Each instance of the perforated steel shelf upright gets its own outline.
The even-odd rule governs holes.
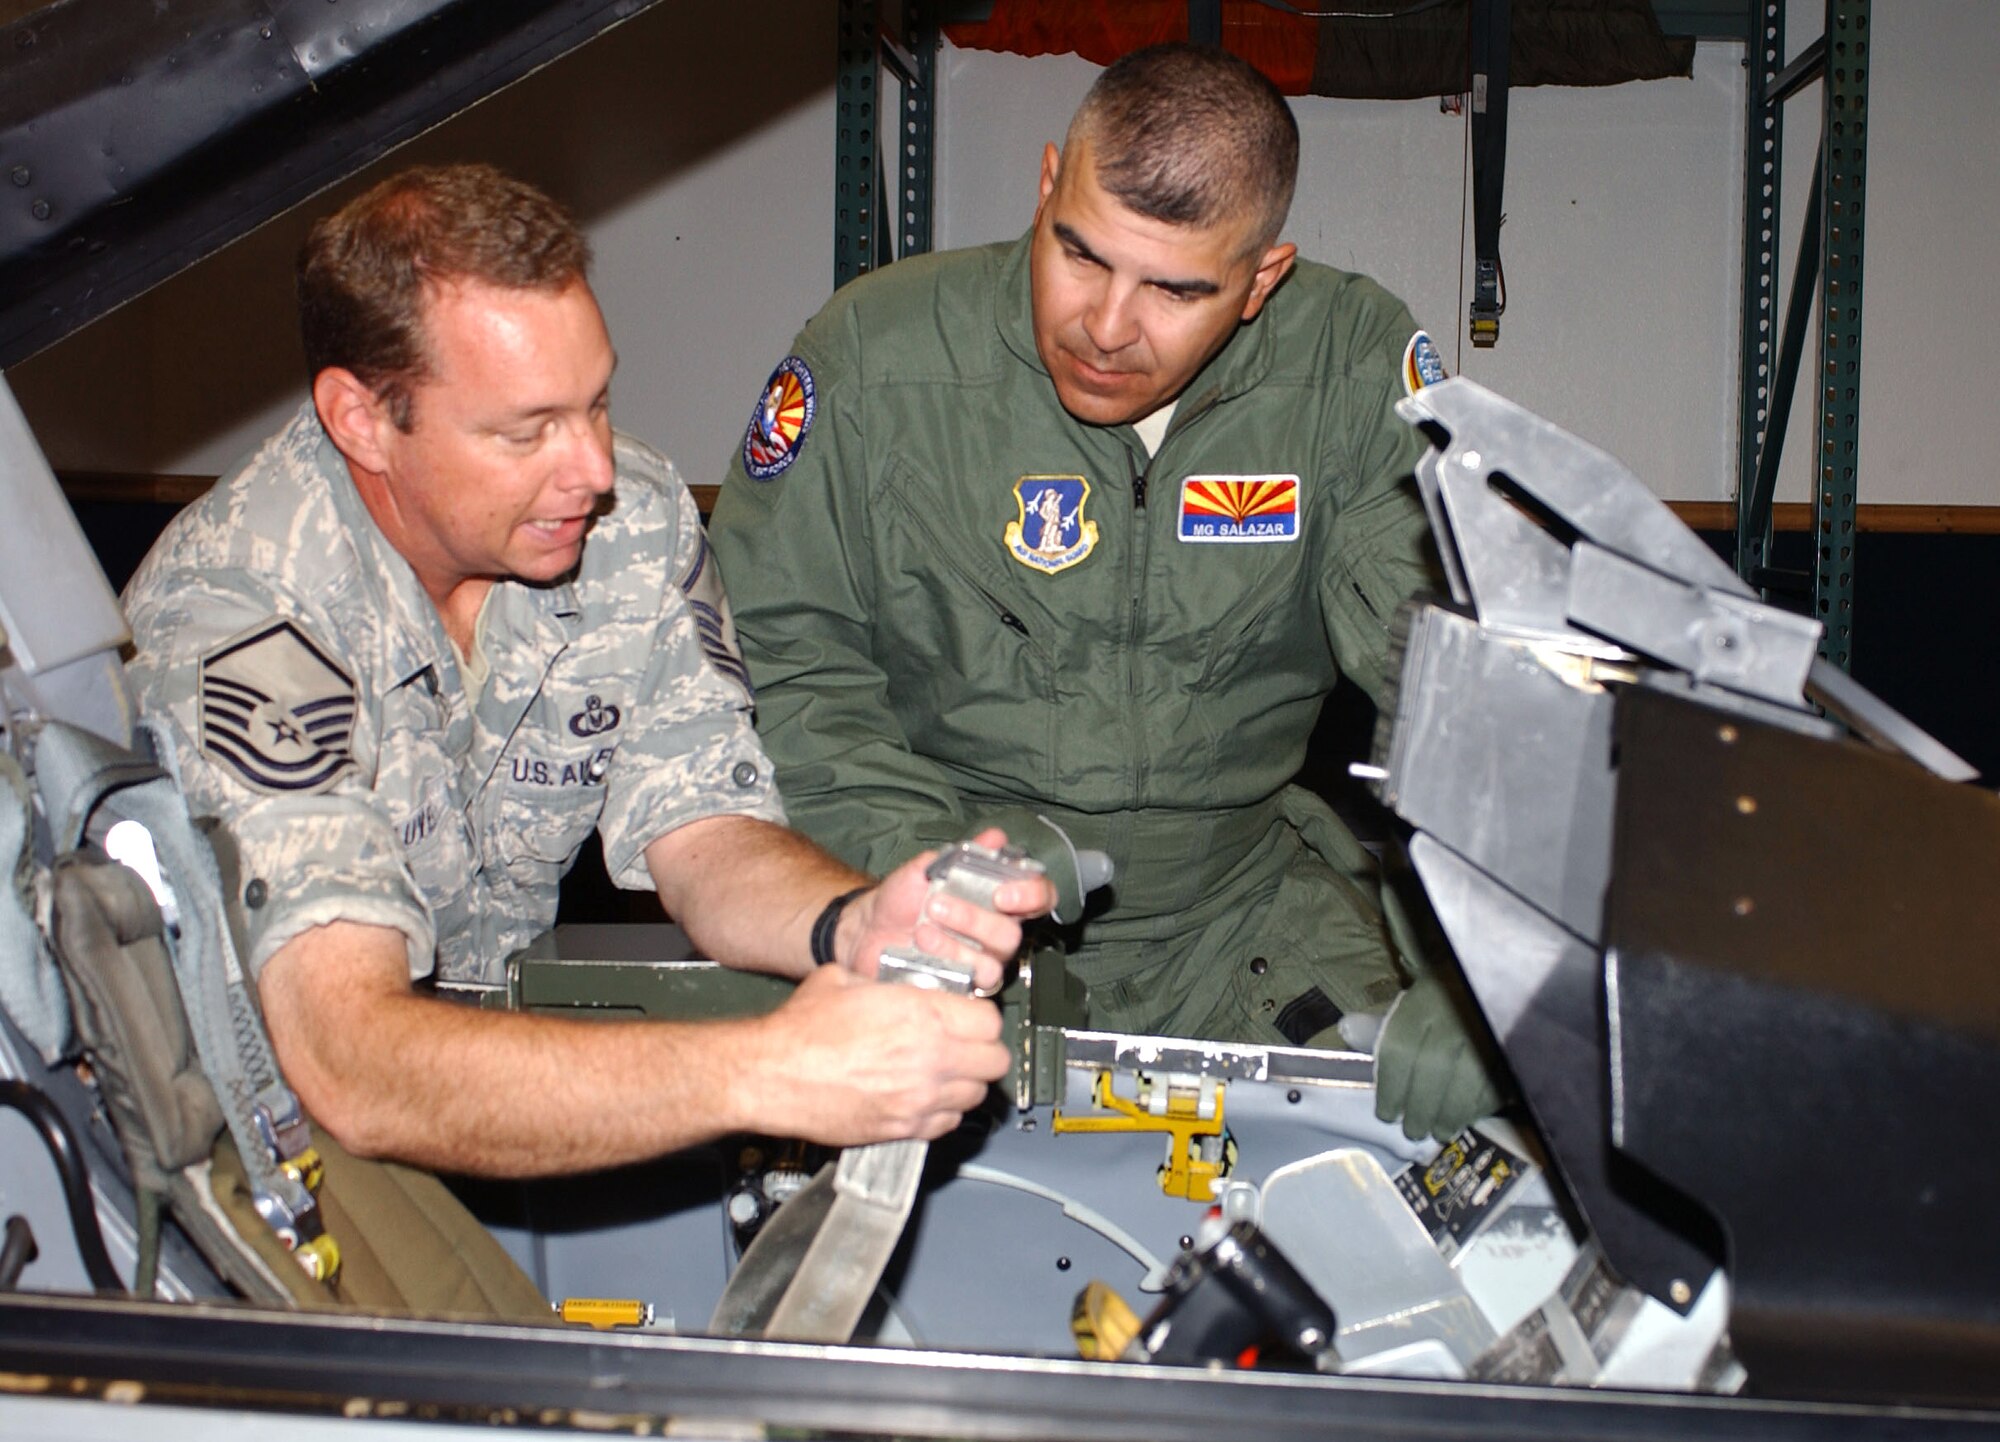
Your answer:
[[[1821,654],[1844,670],[1851,666],[1854,554],[1858,485],[1858,445],[1865,216],[1866,140],[1871,0],[1828,0],[1821,167],[1825,178],[1820,260],[1823,283],[1819,362],[1820,399],[1813,511],[1815,548],[1814,607],[1826,630]]]
[[[878,0],[840,0],[838,20],[835,228],[835,287],[899,257],[929,251],[932,239],[935,57],[938,45],[937,20],[929,5],[907,0],[900,7],[899,39],[884,30]],[[891,143],[884,147],[883,69],[892,69],[899,94],[899,116],[887,125]],[[890,155],[895,175],[893,186],[888,181]]]
[[[1770,413],[1777,355],[1778,240],[1780,231],[1784,109],[1773,96],[1784,55],[1785,0],[1754,0],[1751,30],[1745,40],[1745,192],[1744,196],[1736,554],[1737,572],[1747,581],[1761,586],[1760,574],[1768,565],[1772,537],[1768,502],[1760,509],[1755,503],[1760,457]]]
[[[1782,69],[1784,0],[1756,0],[1757,12],[1747,51],[1744,264],[1736,564],[1740,575],[1764,591],[1797,590],[1826,629],[1821,654],[1844,670],[1851,664],[1854,592],[1870,0],[1826,0],[1826,32]],[[1770,567],[1771,516],[1778,466],[1814,297],[1821,285],[1812,508],[1812,559],[1809,573],[1789,578]],[[1780,349],[1775,350],[1776,257],[1782,162],[1782,108],[1786,100],[1816,78],[1822,82],[1821,135]]]

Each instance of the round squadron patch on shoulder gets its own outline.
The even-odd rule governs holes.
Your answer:
[[[1433,339],[1422,329],[1412,335],[1405,349],[1403,360],[1403,381],[1407,394],[1412,396],[1425,387],[1445,380],[1448,375]]]
[[[228,640],[201,658],[199,679],[200,729],[203,752],[251,789],[269,794],[322,791],[352,764],[349,746],[358,697],[351,676],[290,619],[278,618]]]
[[[761,392],[747,428],[742,452],[746,473],[756,480],[771,480],[782,474],[795,460],[813,422],[816,410],[815,383],[810,369],[801,357],[790,356],[780,363]]]

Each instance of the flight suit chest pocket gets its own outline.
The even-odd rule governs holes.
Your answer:
[[[1011,579],[975,559],[982,546],[1001,556],[997,521],[983,541],[962,519],[930,514],[906,490],[891,494],[877,532],[874,659],[886,676],[889,706],[919,754],[985,774],[1008,776],[1023,784],[1048,785],[1059,721],[1052,655],[1063,638],[1046,613],[1009,595]]]
[[[1206,649],[1192,691],[1206,693],[1270,678],[1273,672],[1289,675],[1298,673],[1315,685],[1320,684],[1326,673],[1324,631],[1313,609],[1301,601],[1310,594],[1309,581],[1290,565],[1261,576],[1246,575],[1236,580],[1234,603],[1199,629],[1189,628],[1188,634],[1201,636]]]
[[[876,541],[878,548],[875,607],[880,648],[892,661],[908,658],[913,665],[945,667],[976,687],[987,683],[1016,689],[1023,678],[1017,673],[1024,657],[1044,651],[1052,638],[1030,613],[1036,608],[1009,595],[1018,582],[999,568],[1001,520],[975,523],[923,489],[906,461],[891,460],[892,481]]]

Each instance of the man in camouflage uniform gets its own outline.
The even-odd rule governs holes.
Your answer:
[[[961,960],[989,987],[1020,940],[1017,917],[1047,909],[1046,882],[1014,882],[995,899],[1005,916],[928,893],[919,858],[877,885],[786,829],[768,761],[759,747],[726,607],[690,497],[663,457],[609,428],[610,343],[585,275],[585,242],[548,198],[485,167],[455,167],[396,176],[316,225],[301,256],[299,290],[313,401],[233,475],[176,519],[127,588],[141,710],[165,726],[190,807],[220,819],[239,851],[246,952],[279,1061],[310,1114],[351,1152],[460,1173],[519,1177],[606,1167],[742,1130],[841,1144],[945,1132],[1007,1067],[996,1010],[982,1001],[867,983],[883,944],[911,944]],[[424,995],[413,981],[496,985],[505,956],[553,923],[559,881],[593,827],[619,885],[654,889],[700,947],[724,962],[803,979],[786,1003],[765,1017],[727,1022],[585,1024],[453,1005]]]
[[[1393,410],[1416,329],[1405,307],[1366,278],[1303,262],[1278,239],[1297,173],[1297,130],[1282,96],[1249,66],[1220,52],[1182,45],[1136,53],[1106,70],[1072,123],[1063,152],[1046,147],[1034,228],[1018,242],[904,261],[843,288],[802,334],[763,392],[780,394],[776,420],[752,428],[724,486],[711,529],[758,694],[759,725],[796,824],[849,862],[866,866],[991,818],[1019,837],[1041,816],[1114,859],[1117,879],[1062,944],[1090,991],[1092,1025],[1141,1032],[1333,1047],[1379,1028],[1378,1111],[1416,1133],[1450,1134],[1498,1101],[1466,1019],[1441,972],[1401,991],[1372,859],[1318,798],[1292,785],[1323,700],[1344,674],[1381,700],[1393,683],[1388,622],[1407,595],[1429,584],[1424,514],[1408,477],[1421,444]]]

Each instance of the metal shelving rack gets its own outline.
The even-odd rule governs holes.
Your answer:
[[[935,12],[924,0],[903,0],[896,34],[885,29],[879,0],[839,0],[838,25],[836,173],[835,287],[902,256],[928,252],[932,243],[935,62],[939,35]],[[883,143],[883,70],[888,69],[897,83],[900,116],[887,147]],[[890,155],[897,173],[892,195],[885,203]]]
[[[1736,563],[1739,574],[1765,593],[1788,592],[1810,598],[1811,612],[1826,628],[1821,655],[1844,670],[1851,665],[1859,410],[1870,0],[1826,0],[1825,32],[1789,65],[1783,65],[1785,0],[1754,0],[1756,12],[1746,54],[1746,147]],[[1822,281],[1812,522],[1813,548],[1810,572],[1789,575],[1770,566],[1771,515],[1777,472],[1816,290]],[[1821,137],[1781,340],[1774,333],[1785,102],[1817,78],[1822,83]]]
[[[1805,597],[1826,631],[1822,654],[1845,670],[1850,664],[1853,626],[1870,0],[1826,0],[1824,34],[1788,65],[1784,64],[1786,0],[1742,0],[1747,75],[1736,546],[1737,572],[1762,591]],[[935,75],[940,0],[904,0],[894,34],[884,23],[882,0],[839,0],[835,285],[932,245]],[[1812,562],[1810,572],[1784,573],[1771,567],[1772,500],[1807,330],[1822,278],[1824,302],[1820,309]],[[1821,139],[1782,332],[1777,319],[1785,103],[1816,79],[1822,81]],[[1659,8],[1699,34],[1737,33],[1735,18],[1718,13],[1714,0]],[[1214,39],[1220,30],[1217,0],[1189,0],[1190,33]],[[884,149],[884,69],[898,82],[900,118]],[[893,154],[896,180],[891,196],[886,159]]]
[[[1858,449],[1870,0],[1829,0],[1825,45],[1824,109],[1820,164],[1824,179],[1820,240],[1821,272],[1824,284],[1820,348],[1820,405],[1813,516],[1816,544],[1813,603],[1827,630],[1822,654],[1844,670],[1850,667]]]

